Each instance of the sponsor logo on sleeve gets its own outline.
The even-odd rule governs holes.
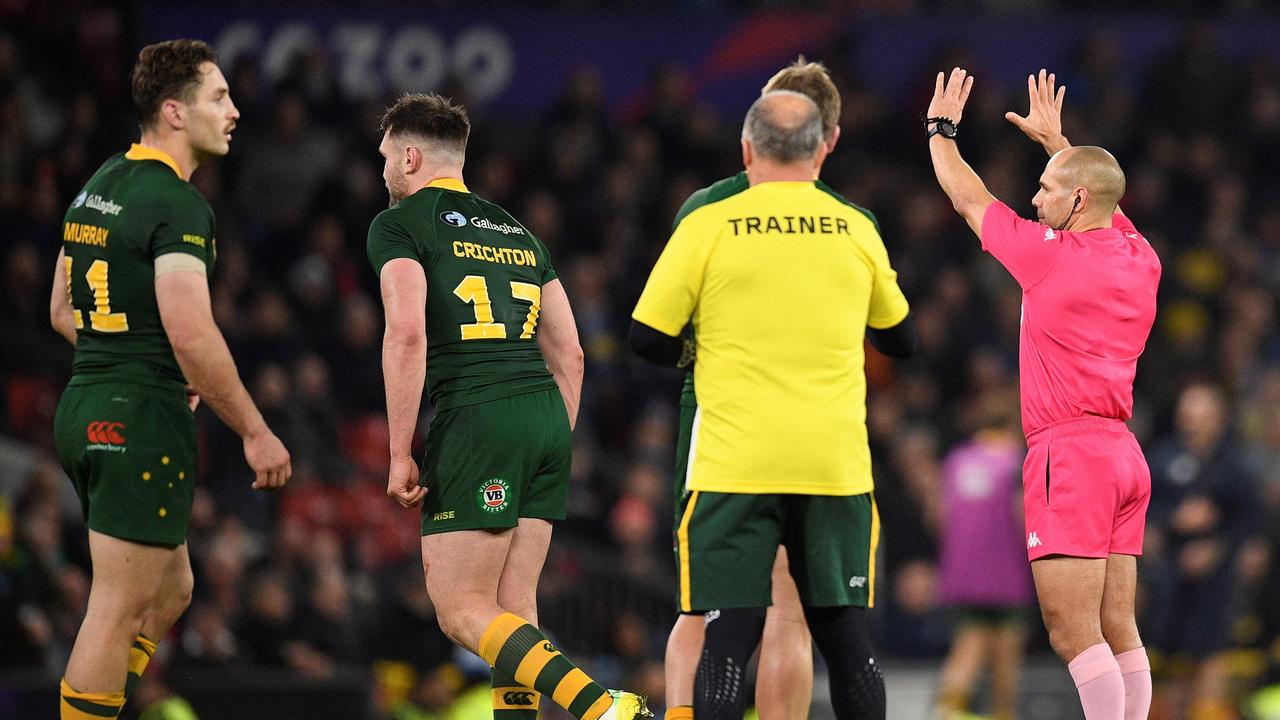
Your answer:
[[[84,206],[104,214],[115,216],[119,214],[122,209],[121,205],[115,203],[110,200],[95,194],[88,197],[84,202]]]

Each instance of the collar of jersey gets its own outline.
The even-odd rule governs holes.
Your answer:
[[[439,188],[466,193],[470,192],[465,185],[462,180],[454,178],[438,178],[425,185],[429,188]]]
[[[169,167],[181,178],[181,172],[177,163],[170,155],[161,150],[133,143],[125,156],[126,159],[138,161],[145,160],[154,160],[163,163]]]

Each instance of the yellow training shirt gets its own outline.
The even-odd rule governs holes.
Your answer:
[[[694,380],[698,403],[690,452],[687,489],[712,492],[853,495],[873,490],[866,426],[864,352],[865,327],[885,329],[904,321],[909,309],[875,225],[866,215],[807,182],[768,182],[693,211],[677,227],[649,277],[632,318],[668,335],[676,336],[692,321],[698,346]]]

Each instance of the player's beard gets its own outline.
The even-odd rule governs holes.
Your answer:
[[[389,196],[389,207],[393,206],[402,200],[406,196],[407,180],[403,175],[392,174],[387,180],[387,185]]]

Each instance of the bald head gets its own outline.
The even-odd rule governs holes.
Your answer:
[[[1077,146],[1060,151],[1051,158],[1046,168],[1046,174],[1054,174],[1061,183],[1069,188],[1080,187],[1086,188],[1095,207],[1111,212],[1117,206],[1125,191],[1125,177],[1116,158],[1105,149],[1095,146]]]
[[[808,97],[800,93],[787,90],[776,90],[765,93],[753,103],[746,116],[742,135],[759,157],[781,164],[791,164],[814,158],[824,139],[821,116],[817,105]]]

